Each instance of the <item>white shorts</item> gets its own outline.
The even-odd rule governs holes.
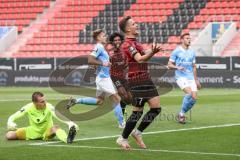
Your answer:
[[[178,78],[176,82],[177,84],[182,90],[188,87],[190,87],[192,91],[196,92],[197,90],[197,86],[195,80],[189,80],[185,78]]]
[[[96,80],[97,91],[96,94],[97,97],[101,96],[105,97],[106,96],[108,97],[112,95],[117,93],[116,89],[110,77],[108,78],[101,78],[97,77]]]

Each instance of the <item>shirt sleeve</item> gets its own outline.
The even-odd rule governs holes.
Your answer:
[[[91,55],[97,58],[101,53],[102,52],[102,48],[98,45],[96,45],[94,49],[92,51],[90,55]]]
[[[130,45],[129,45],[127,49],[128,49],[128,51],[130,54],[133,59],[134,57],[138,52],[136,48],[134,47],[136,46]]]
[[[21,118],[27,114],[27,110],[28,106],[26,105],[27,106],[23,106],[20,110],[13,114],[8,118],[8,123],[15,122],[16,120]]]
[[[169,59],[169,61],[174,62],[176,62],[177,56],[177,52],[178,51],[174,50],[171,55]]]
[[[48,106],[53,117],[55,119],[60,122],[68,125],[68,121],[65,121],[58,117],[56,114],[57,111],[56,111],[54,106],[50,104]]]

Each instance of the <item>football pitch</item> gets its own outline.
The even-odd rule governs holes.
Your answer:
[[[7,118],[23,106],[31,101],[31,94],[35,91],[40,91],[44,93],[47,101],[53,104],[57,104],[62,99],[67,99],[72,95],[65,95],[57,93],[49,88],[13,87],[7,88],[0,88],[0,160],[28,159],[35,160],[41,159],[46,160],[55,159],[64,160],[71,159],[69,160],[82,159],[86,160],[105,159],[135,159],[174,160],[178,159],[191,160],[210,160],[214,159],[221,160],[240,160],[240,89],[202,89],[199,93],[199,99],[191,114],[187,115],[188,122],[184,125],[177,123],[174,116],[179,112],[183,94],[181,90],[175,89],[161,97],[162,113],[146,131],[143,137],[148,149],[145,150],[139,149],[132,137],[128,137],[133,150],[129,151],[122,151],[116,144],[116,139],[122,130],[118,126],[113,112],[108,113],[100,117],[87,121],[83,121],[77,122],[80,128],[74,143],[70,144],[65,144],[55,139],[46,142],[37,140],[31,141],[7,141],[5,138]],[[76,105],[71,111],[75,113],[82,113],[95,108],[92,106]],[[18,127],[22,127],[27,126],[28,122],[26,118],[17,121]],[[54,121],[64,129],[67,130],[67,126]],[[128,115],[132,113],[129,105],[127,111]],[[145,106],[145,112],[149,107]]]

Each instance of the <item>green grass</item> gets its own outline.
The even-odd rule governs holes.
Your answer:
[[[72,95],[67,95],[59,94],[48,88],[0,88],[0,159],[8,160],[17,159],[27,159],[36,160],[41,158],[45,160],[52,159],[69,159],[73,160],[78,159],[152,159],[173,160],[177,159],[192,160],[206,160],[210,159],[229,160],[240,160],[240,126],[223,127],[194,130],[149,134],[143,136],[146,144],[150,150],[139,150],[133,139],[130,136],[129,140],[131,145],[135,150],[129,152],[120,150],[115,143],[116,138],[109,138],[93,140],[83,140],[77,141],[72,144],[57,143],[57,139],[54,139],[55,143],[51,145],[29,145],[43,141],[9,141],[5,140],[6,126],[7,118],[13,113],[30,101],[32,92],[36,90],[44,92],[49,102],[53,104],[57,104],[59,99],[66,99]],[[161,104],[163,108],[162,113],[150,127],[145,132],[151,132],[182,129],[229,124],[240,124],[240,89],[204,89],[199,92],[199,99],[192,112],[192,118],[186,125],[181,125],[175,122],[173,117],[180,109],[183,93],[179,90],[174,90],[165,95],[161,96]],[[96,137],[118,135],[122,132],[118,127],[112,111],[103,116],[87,121],[77,122],[80,128],[79,132],[76,139],[80,139],[92,137]],[[79,105],[72,109],[73,113],[86,112],[94,107],[88,106],[81,106]],[[16,121],[19,127],[27,125],[27,118]],[[67,131],[67,126],[55,122],[63,128]],[[131,107],[127,107],[128,114],[131,114]]]

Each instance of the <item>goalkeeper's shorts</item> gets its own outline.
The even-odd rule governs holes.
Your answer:
[[[52,139],[55,135],[56,134],[51,134],[51,128],[49,128],[43,132],[37,132],[33,127],[29,126],[30,127],[26,127],[17,129],[16,134],[18,139],[21,140],[36,140],[38,139],[43,140],[47,140]]]

